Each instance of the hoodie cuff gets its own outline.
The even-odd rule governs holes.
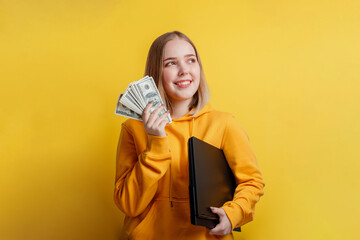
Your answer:
[[[227,216],[230,221],[232,229],[233,229],[240,226],[240,223],[243,221],[244,215],[242,210],[239,205],[238,207],[237,204],[233,204],[229,202],[230,203],[227,203],[223,206],[221,207],[225,212]]]
[[[146,152],[151,154],[152,155],[161,155],[168,154],[170,153],[170,149],[169,144],[168,137],[163,137],[151,135],[148,135],[147,139],[147,143]]]

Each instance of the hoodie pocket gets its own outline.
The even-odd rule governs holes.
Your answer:
[[[155,208],[156,202],[157,201],[154,201],[148,212],[140,223],[136,226],[132,232],[129,237],[129,239],[153,239],[153,228],[155,212],[156,206]]]

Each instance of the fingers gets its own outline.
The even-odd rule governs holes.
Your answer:
[[[211,211],[219,216],[219,223],[213,229],[209,230],[209,234],[214,235],[226,235],[230,233],[231,233],[231,225],[230,221],[227,216],[224,210],[221,208],[210,207]]]
[[[219,223],[214,227],[216,228],[212,228],[209,232],[211,234],[219,234],[219,232],[223,230],[223,227],[221,223],[222,215],[223,214],[220,210],[219,208],[214,207],[210,207],[211,211],[219,216]]]
[[[152,126],[156,120],[160,118],[159,115],[160,112],[165,109],[165,106],[163,105],[158,107],[150,114],[150,115],[148,119],[146,124]],[[162,117],[164,115],[163,113]]]
[[[214,207],[210,207],[211,211],[216,214],[220,216],[219,217],[223,216],[225,213],[223,209]]]
[[[169,111],[164,112],[160,117],[159,114],[163,111],[164,111],[165,107],[164,105],[157,107],[151,114],[150,112],[153,105],[153,104],[152,100],[145,108],[143,112],[143,117],[142,115],[144,127],[148,134],[152,135],[161,136],[166,136],[165,130],[165,126],[169,123],[167,116]]]
[[[147,122],[148,119],[150,115],[150,111],[153,104],[153,101],[152,101],[148,103],[144,110],[142,116],[144,124],[146,122]]]
[[[160,117],[159,117],[154,121],[153,126],[159,126],[157,127],[161,128],[159,127],[163,125],[164,127],[168,122],[167,116],[168,116],[169,111],[164,112]]]

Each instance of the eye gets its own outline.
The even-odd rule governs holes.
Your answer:
[[[173,62],[169,62],[164,65],[166,66],[171,66],[176,64]]]
[[[189,59],[188,62],[191,63],[195,63],[196,61],[196,59],[192,58],[193,59]]]

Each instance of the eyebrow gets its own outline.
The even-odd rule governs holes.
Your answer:
[[[184,55],[184,57],[196,57],[195,54],[186,54],[188,55]],[[176,57],[170,57],[165,59],[162,61],[172,60],[176,59]]]

